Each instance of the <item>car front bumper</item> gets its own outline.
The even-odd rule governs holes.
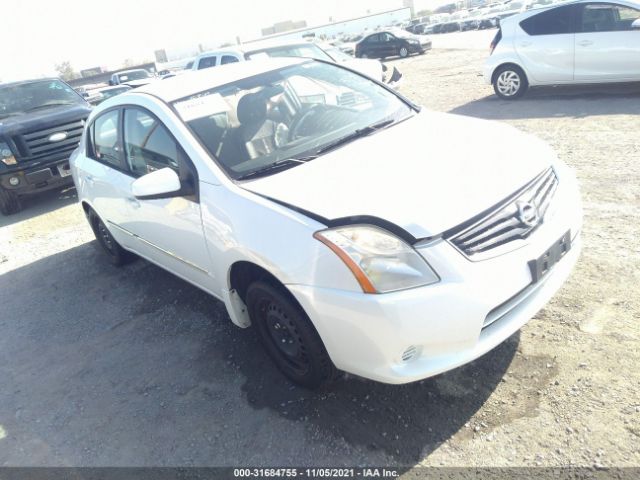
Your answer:
[[[319,333],[335,366],[344,371],[385,383],[398,384],[420,380],[454,368],[474,360],[500,344],[519,329],[547,303],[568,277],[579,256],[581,245],[580,235],[582,214],[577,188],[566,185],[556,191],[554,202],[558,204],[547,215],[544,222],[520,248],[488,260],[471,261],[445,240],[418,249],[442,278],[438,284],[391,293],[375,295],[302,285],[287,286],[309,316]],[[568,230],[572,231],[572,247],[548,273],[535,284],[527,262],[539,257]]]
[[[63,159],[35,166],[15,168],[6,172],[0,173],[0,185],[3,189],[14,192],[19,195],[25,195],[44,191],[73,184],[73,180],[69,168],[69,160]],[[10,180],[14,177],[18,179],[18,185],[12,185]]]

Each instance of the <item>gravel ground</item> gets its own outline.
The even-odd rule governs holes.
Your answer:
[[[120,466],[153,465],[397,465],[409,469],[418,465],[477,466],[640,466],[640,335],[638,325],[640,300],[640,139],[640,87],[539,89],[517,102],[500,102],[478,76],[485,50],[436,49],[426,55],[390,62],[406,75],[401,91],[430,109],[508,122],[551,143],[562,158],[576,169],[582,186],[585,211],[584,248],[580,262],[566,286],[536,318],[498,348],[465,367],[416,384],[389,386],[347,377],[324,392],[307,392],[284,381],[260,348],[253,331],[233,328],[221,303],[145,261],[117,270],[102,259],[71,190],[34,197],[20,215],[0,218],[0,290],[2,297],[0,348],[0,465]],[[464,45],[464,36],[452,44]]]

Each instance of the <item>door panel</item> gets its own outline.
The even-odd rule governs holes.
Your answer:
[[[516,27],[516,34],[514,38],[514,47],[532,81],[539,83],[559,83],[573,81],[575,37],[574,31],[575,13],[572,6],[564,6],[541,12],[524,20]]]
[[[640,18],[640,11],[624,6],[605,3],[593,3],[582,6],[579,13],[579,31],[576,35],[575,42],[575,80],[580,81],[617,81],[640,80],[640,29],[631,28],[632,22]]]
[[[158,199],[136,199],[131,192],[131,185],[124,198],[127,213],[120,226],[135,237],[136,250],[145,257],[159,264],[185,279],[190,281],[212,292],[213,280],[209,275],[211,264],[207,250],[202,227],[200,205],[198,199],[191,195],[184,195]],[[171,168],[177,171],[182,181],[190,172],[189,162],[182,149],[166,127],[154,116],[145,110],[136,108],[126,108],[124,115],[124,131],[123,138],[126,163],[133,176],[142,176],[161,168]]]

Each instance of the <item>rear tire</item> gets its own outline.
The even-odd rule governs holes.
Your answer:
[[[13,192],[0,187],[0,212],[4,215],[11,215],[16,213],[21,210],[21,203],[18,195]]]
[[[257,328],[261,342],[269,355],[283,374],[295,383],[310,389],[315,389],[332,381],[337,376],[337,371],[330,358],[320,337],[308,317],[298,304],[283,290],[262,280],[249,285],[246,296],[246,302],[252,323]]]
[[[522,97],[528,89],[528,81],[524,72],[521,68],[515,65],[503,65],[497,69],[494,75],[493,83],[494,91],[499,98],[507,100],[514,100]]]
[[[136,255],[126,250],[118,244],[100,218],[91,210],[88,215],[91,227],[102,250],[106,255],[110,263],[116,266],[121,266],[130,263],[136,259]]]

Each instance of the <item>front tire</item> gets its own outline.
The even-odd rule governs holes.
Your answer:
[[[408,50],[406,47],[402,47],[399,49],[399,53],[398,53],[401,58],[406,58],[408,55]]]
[[[116,266],[121,266],[129,263],[137,258],[134,254],[124,249],[113,237],[101,219],[92,210],[88,215],[90,225],[99,244],[102,250],[106,255],[110,263]]]
[[[21,204],[18,195],[13,192],[0,187],[0,212],[4,215],[11,215],[16,213],[21,210]]]
[[[507,100],[514,100],[523,96],[528,89],[528,81],[524,72],[521,68],[514,65],[505,65],[498,68],[494,75],[493,85],[494,91],[498,97]]]
[[[327,353],[323,343],[308,317],[297,303],[285,292],[270,283],[259,281],[249,285],[246,296],[246,301],[252,324],[256,326],[262,345],[281,371],[293,382],[310,389],[315,389],[335,379],[337,371]]]

